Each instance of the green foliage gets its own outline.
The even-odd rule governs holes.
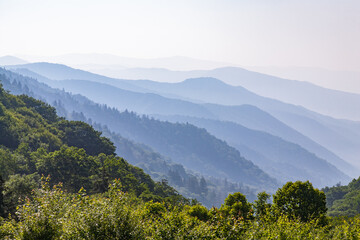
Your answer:
[[[360,218],[332,218],[328,225],[321,226],[316,218],[307,222],[284,215],[274,219],[269,212],[264,213],[260,221],[256,219],[237,218],[231,215],[225,216],[222,211],[214,208],[209,211],[200,205],[189,206],[183,205],[175,206],[171,204],[152,202],[144,202],[130,194],[121,191],[122,185],[117,179],[110,186],[109,191],[103,194],[89,195],[82,189],[77,193],[67,193],[61,190],[61,186],[56,186],[50,189],[49,182],[44,182],[41,189],[35,191],[32,198],[19,208],[17,214],[18,222],[10,219],[0,222],[0,237],[6,239],[265,239],[358,239],[360,235]],[[245,200],[240,194],[235,194],[228,197],[224,205],[233,206],[237,203]],[[267,199],[267,194],[259,194],[259,201]]]
[[[115,148],[108,138],[101,136],[101,132],[96,131],[88,124],[78,121],[66,121],[56,116],[55,109],[44,103],[24,95],[18,96],[13,96],[1,89],[0,102],[1,106],[0,127],[0,174],[5,181],[1,192],[4,196],[1,208],[5,215],[10,214],[14,216],[17,206],[24,203],[27,198],[31,198],[32,190],[38,187],[39,175],[51,176],[50,185],[62,183],[64,190],[71,192],[75,192],[82,188],[87,189],[91,194],[105,192],[113,179],[118,178],[122,186],[122,190],[143,199],[171,202],[175,204],[187,201],[165,182],[156,183],[141,169],[128,164],[123,158],[115,156]]]
[[[100,132],[96,131],[86,123],[80,122],[61,120],[56,114],[56,110],[51,106],[33,98],[24,95],[14,96],[2,91],[2,95],[0,99],[0,106],[1,110],[0,119],[0,144],[11,149],[16,149],[22,143],[26,143],[32,152],[41,147],[49,151],[54,151],[59,149],[63,144],[80,148],[84,148],[88,155],[98,155],[99,153],[114,154],[115,148],[108,138],[102,137]]]
[[[343,215],[350,216],[354,216],[360,214],[360,176],[358,179],[354,179],[346,186],[342,186],[339,184],[331,188],[327,187],[323,189],[327,196],[327,205],[329,209],[329,215],[334,216],[339,216]]]
[[[0,218],[4,216],[5,211],[4,206],[5,208],[4,201],[3,193],[4,189],[4,181],[1,174],[0,175]]]
[[[98,154],[103,153],[108,155],[115,154],[115,148],[112,142],[110,142],[107,138],[99,136],[102,134],[100,132],[96,131],[89,125],[83,122],[77,121],[69,121],[63,120],[58,122],[56,126],[61,130],[62,130],[64,134],[61,138],[65,144],[85,149],[86,153],[93,156]]]
[[[141,117],[127,111],[121,113],[114,108],[94,103],[80,95],[73,95],[60,90],[51,88],[32,79],[0,68],[0,78],[3,82],[5,88],[15,94],[26,94],[39,99],[43,99],[55,107],[59,115],[74,120],[84,121],[94,126],[95,129],[102,132],[113,141],[117,149],[116,153],[125,158],[128,162],[141,168],[156,181],[167,179],[170,185],[176,188],[178,192],[189,198],[196,198],[207,207],[220,206],[228,194],[239,191],[245,194],[250,201],[255,199],[257,188],[253,186],[268,184],[273,186],[272,190],[276,187],[270,179],[250,164],[243,165],[243,160],[240,155],[235,153],[234,149],[230,149],[225,143],[210,137],[206,131],[198,129],[189,124],[179,124],[175,125],[167,123],[162,123],[146,117]],[[219,168],[204,168],[203,161],[209,161],[218,163],[218,159],[231,158],[236,161],[240,160],[242,166],[237,170],[233,171],[236,177],[241,177],[241,183],[228,177],[228,181],[224,182],[224,175],[221,169],[219,178],[207,177],[205,182],[201,181],[201,176],[195,175],[199,186],[193,187],[188,181],[194,174],[186,171],[182,165],[173,163],[168,157],[161,156],[153,151],[158,151],[176,161],[187,161],[191,163],[198,162],[200,156],[203,162],[197,165],[201,171],[213,171]],[[21,137],[22,141],[28,141],[31,151],[35,151],[40,146],[49,151],[59,150],[63,143],[60,139],[61,133],[57,134],[55,124],[50,124],[52,135],[58,137],[51,146],[38,139],[46,133],[27,134]],[[183,142],[196,142],[195,138],[206,139],[206,143],[194,149],[199,150],[195,156],[189,151],[183,152],[187,149]],[[121,136],[125,136],[139,142],[146,142],[148,146],[156,142],[156,146],[148,147],[131,141]],[[170,178],[169,171],[177,171],[182,179]],[[143,197],[156,200],[156,196],[143,193]],[[28,116],[25,120],[35,126],[38,120],[30,120]],[[163,136],[158,134],[163,132],[167,133]],[[168,148],[171,139],[173,145]],[[223,164],[219,167],[226,167],[228,164]],[[101,189],[105,190],[107,186],[103,185]],[[210,153],[208,149],[217,151]],[[192,138],[191,134],[198,135]],[[181,137],[183,131],[186,135]],[[115,132],[110,132],[108,128]]]
[[[11,123],[12,122],[12,118],[8,115],[2,115],[4,116],[0,116],[0,145],[3,145],[9,148],[16,148],[19,143],[19,137]],[[4,110],[3,113],[5,112]]]
[[[84,149],[80,149],[73,147],[69,147],[63,146],[60,150],[48,153],[45,153],[40,149],[37,151],[42,153],[38,155],[40,155],[37,159],[36,167],[40,174],[47,175],[51,175],[51,182],[56,184],[62,182],[65,188],[73,192],[78,190],[82,187],[87,189],[91,189],[91,184],[90,186],[89,180],[95,173],[96,168],[96,164],[94,158],[86,154]]]
[[[34,193],[34,198],[18,209],[18,221],[8,220],[0,223],[0,234],[1,238],[18,239],[357,239],[360,235],[360,217],[334,219],[326,226],[318,225],[316,221],[303,222],[297,219],[292,219],[284,215],[274,219],[266,212],[261,221],[253,220],[235,219],[231,216],[225,217],[222,212],[215,209],[208,211],[199,205],[191,206],[175,206],[162,203],[143,202],[128,194],[122,192],[119,182],[115,181],[106,194],[95,195],[89,196],[82,190],[75,194],[64,193],[58,185],[50,190],[48,183]],[[239,195],[234,195],[235,199],[244,199]]]
[[[246,196],[238,192],[237,192],[233,194],[229,194],[227,198],[225,200],[223,205],[221,206],[220,211],[224,213],[226,217],[227,216],[236,217],[234,218],[251,219],[253,216],[253,210],[251,204],[252,203],[247,202]]]
[[[285,215],[295,219],[299,218],[302,222],[307,222],[313,219],[323,218],[327,211],[326,204],[326,198],[324,192],[315,189],[309,181],[303,182],[298,181],[294,182],[290,182],[286,183],[283,187],[279,189],[273,197],[274,207],[277,212]]]
[[[4,178],[2,179],[7,179],[9,175],[16,174],[14,173],[18,171],[18,164],[15,158],[8,149],[5,149],[0,147],[0,175]]]
[[[150,215],[157,216],[161,217],[163,213],[167,212],[166,211],[166,208],[164,204],[162,203],[150,201],[146,203],[145,202],[145,206],[146,210]]]
[[[57,121],[59,117],[56,114],[56,110],[48,104],[45,103],[41,101],[35,99],[26,95],[20,95],[19,98],[25,103],[26,107],[37,112],[38,113],[45,119],[50,123],[52,122],[56,122]]]
[[[264,217],[270,212],[271,204],[269,203],[268,202],[270,198],[270,195],[265,192],[259,192],[257,196],[257,200],[255,200],[253,205],[255,212],[256,217],[258,218],[262,218]]]
[[[103,132],[105,136],[109,137],[114,143],[117,149],[116,152],[120,154],[132,164],[141,168],[155,180],[160,181],[164,179],[168,180],[169,185],[173,186],[180,194],[190,199],[196,198],[200,202],[207,207],[218,206],[220,207],[227,195],[234,192],[241,192],[245,194],[249,200],[255,200],[255,189],[251,188],[240,183],[231,182],[224,179],[205,177],[204,176],[200,177],[186,170],[182,165],[171,162],[170,160],[144,145],[135,143],[119,135],[109,131],[107,127],[97,124],[93,124],[95,129]],[[145,192],[141,195],[145,199],[157,201],[153,196],[148,196]],[[81,114],[72,114],[73,117],[78,120],[85,120]],[[87,119],[88,123],[92,123],[91,119]]]
[[[193,217],[197,217],[198,219],[202,221],[206,221],[210,219],[210,215],[208,210],[203,206],[199,205],[194,205],[193,207],[192,205],[188,211],[188,214]]]
[[[4,196],[4,204],[5,208],[4,209],[6,214],[14,214],[16,210],[17,206],[23,204],[27,198],[31,198],[32,191],[38,188],[40,183],[40,178],[38,174],[34,173],[29,175],[19,175],[21,174],[11,175],[5,183],[3,192]]]

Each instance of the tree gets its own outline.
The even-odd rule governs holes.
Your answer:
[[[196,204],[198,205],[191,206],[189,210],[188,209],[188,214],[191,216],[196,217],[200,220],[203,221],[207,221],[210,217],[209,211],[204,207],[204,206]]]
[[[57,123],[58,128],[64,132],[62,140],[67,145],[85,149],[86,153],[90,155],[97,155],[101,153],[108,155],[115,154],[115,148],[113,144],[109,139],[105,137],[101,137],[101,132],[96,131],[89,125],[83,122],[77,121],[69,121],[63,120]]]
[[[86,189],[91,189],[91,183],[92,175],[96,174],[97,167],[98,167],[94,157],[87,155],[84,149],[80,149],[75,147],[70,147],[62,146],[60,150],[48,153],[44,152],[44,149],[40,149],[32,155],[38,156],[36,165],[40,174],[49,175],[51,176],[51,184],[57,184],[60,182],[62,182],[66,190],[74,191],[78,191],[82,186]]]
[[[254,201],[254,206],[256,217],[261,217],[265,215],[270,210],[271,204],[267,202],[270,198],[270,195],[265,192],[259,192],[257,195],[257,200]]]
[[[297,181],[295,182],[290,182],[286,183],[283,187],[279,189],[273,197],[274,208],[278,213],[287,215],[291,218],[297,218],[304,222],[307,222],[314,219],[320,218],[325,216],[327,210],[326,205],[326,197],[324,192],[315,189],[309,181],[303,182]]]
[[[250,219],[253,217],[252,212],[252,208],[251,203],[249,203],[244,195],[238,192],[237,192],[233,194],[229,194],[227,198],[225,200],[223,205],[221,206],[220,211],[224,213],[227,216],[235,217],[237,218]]]
[[[19,98],[20,99],[24,102],[27,107],[33,110],[38,113],[45,119],[49,122],[55,122],[57,121],[59,117],[56,115],[56,111],[55,108],[54,108],[48,104],[41,101],[33,98],[26,95],[20,95]]]
[[[31,198],[32,190],[39,188],[40,177],[37,173],[33,173],[35,174],[23,175],[17,174],[9,176],[9,179],[5,182],[3,194],[4,198],[4,202],[5,210],[6,214],[15,214],[17,206],[23,204],[26,198]]]
[[[19,145],[19,137],[17,133],[14,129],[14,123],[13,125],[14,120],[11,116],[7,115],[3,115],[5,116],[0,116],[0,145],[3,145],[9,148],[14,149]],[[0,108],[2,108],[1,103],[0,101]]]

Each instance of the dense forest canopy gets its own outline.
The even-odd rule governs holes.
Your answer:
[[[355,216],[360,214],[360,177],[357,179],[353,179],[348,185],[342,186],[338,184],[332,187],[327,187],[323,189],[327,197],[327,206],[329,210],[329,215],[334,216],[340,216],[344,215],[351,216]]]
[[[182,198],[175,190],[168,186],[166,182],[156,183],[141,169],[128,164],[123,158],[116,156],[113,143],[87,124],[79,121],[68,121],[57,116],[54,108],[45,103],[25,95],[15,96],[8,93],[1,87],[0,94],[0,174],[5,187],[5,197],[9,194],[9,198],[2,200],[6,203],[7,199],[21,196],[22,192],[27,193],[37,184],[39,185],[40,176],[50,176],[49,184],[55,184],[62,183],[64,189],[70,192],[76,192],[83,187],[91,193],[100,193],[106,191],[109,184],[115,179],[120,179],[124,191],[134,193],[137,197],[157,200],[169,197]],[[10,205],[5,208],[5,214],[11,213],[15,206]],[[14,184],[23,181],[25,186],[15,186]],[[11,189],[11,186],[16,187],[21,189]]]

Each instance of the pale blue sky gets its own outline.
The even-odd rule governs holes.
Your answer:
[[[309,66],[360,71],[360,0],[264,0],[260,1],[254,0],[133,0],[126,1],[112,0],[58,0],[0,0],[0,55],[57,55],[69,53],[109,53],[121,56],[144,58],[182,56],[235,63],[240,65],[281,66]]]

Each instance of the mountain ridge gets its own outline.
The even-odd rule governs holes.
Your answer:
[[[132,136],[131,139],[135,140],[142,135],[142,124],[147,123],[155,126],[170,126],[183,128],[184,131],[175,131],[168,129],[168,134],[173,134],[173,132],[183,133],[187,132],[185,130],[197,129],[193,126],[179,125],[172,125],[169,123],[161,123],[147,118],[136,116],[135,114],[128,112],[120,113],[114,109],[109,108],[103,105],[102,107],[93,103],[86,105],[77,104],[73,102],[69,105],[65,97],[61,102],[53,98],[55,96],[45,96],[45,93],[42,97],[46,98],[51,102],[57,101],[56,105],[58,105],[60,110],[65,103],[72,108],[67,109],[69,112],[74,111],[81,111],[85,114],[87,118],[90,118],[97,122],[101,122],[105,124],[113,131],[121,132],[122,135],[126,137]],[[224,160],[233,162],[234,166],[243,162],[247,167],[248,163],[250,168],[254,166],[254,170],[258,172],[258,178],[260,173],[255,166],[250,162],[240,157],[237,152],[230,148],[224,143],[218,140],[213,137],[209,138],[206,136],[210,136],[206,131],[198,129],[200,138],[204,137],[209,139],[209,143],[213,143],[219,145],[220,149],[224,147],[230,151],[229,154],[234,158],[222,157],[223,161]],[[159,132],[156,132],[154,127],[148,129],[150,130],[152,135],[148,135],[146,139],[147,142],[139,141],[151,146],[157,151],[161,153],[165,152],[158,149],[154,148],[155,139],[160,140],[159,136]],[[257,184],[258,180],[254,179],[250,182],[251,177],[247,179],[243,178],[249,183],[259,185],[263,184],[268,185],[274,184],[275,181],[270,179],[265,173],[264,177],[267,181],[260,180]],[[66,93],[60,90],[51,89],[45,85],[43,87],[48,89],[49,94],[54,91],[63,96]],[[198,161],[205,158],[200,158],[201,151],[197,150],[199,154],[194,156],[188,155],[190,160],[191,159]],[[237,175],[239,172],[236,174],[232,173],[233,178],[240,180],[240,176]],[[24,82],[27,81],[37,81],[22,76]],[[35,92],[40,91],[40,87],[36,85],[36,88],[32,88]],[[209,165],[211,171],[219,171],[219,169],[214,168]],[[21,76],[10,72],[9,75],[13,74],[19,80]],[[173,152],[172,159],[177,153],[169,148],[170,152]],[[183,151],[185,149],[180,150],[180,145],[174,149],[179,149],[178,153]],[[167,139],[167,144],[170,144],[169,139],[163,136],[162,139]],[[171,145],[174,147],[181,142]],[[218,154],[216,149],[214,146],[215,151],[214,154]],[[158,146],[164,146],[161,142]],[[182,135],[186,138],[189,136]],[[177,138],[172,138],[176,141]],[[195,145],[188,145],[193,147]],[[134,123],[136,123],[136,128],[134,124]],[[188,141],[189,144],[192,141]],[[242,170],[238,168],[241,172]]]
[[[264,129],[266,126],[263,122],[261,128],[251,126],[257,121],[255,117],[251,121],[247,121],[245,125],[243,121],[237,122],[245,126],[260,130],[270,131],[270,133],[274,134],[283,138],[286,140],[302,145],[304,148],[308,149],[323,158],[328,159],[334,164],[340,159],[332,153],[330,153],[327,151],[320,145],[312,141],[314,143],[311,143],[311,138],[307,140],[304,136],[295,130],[290,130],[293,132],[291,136],[289,130],[286,130],[284,133],[273,131],[275,129],[268,128]],[[291,110],[293,112],[302,114],[312,116],[311,112],[299,107],[295,108],[288,104],[284,104],[279,101],[275,100],[268,100],[264,98],[260,98],[260,103],[264,106],[269,108],[272,110],[272,114],[276,114],[281,115],[283,111],[287,111]],[[203,86],[197,83],[197,87],[191,87],[191,92],[188,92],[188,83],[181,91],[187,91],[187,95],[183,98],[196,98],[199,100],[205,100],[205,101],[209,98],[213,98],[216,93],[206,89],[210,86]],[[252,102],[259,102],[257,99],[260,97],[250,92],[243,88],[236,87],[234,91],[233,87],[221,82],[218,80],[212,79],[212,81],[219,84],[226,89],[232,89],[233,92],[232,95],[226,94],[219,95],[212,102],[220,101],[224,101],[223,98],[227,98],[230,96],[238,97],[238,89],[245,93],[240,97],[244,98],[244,96],[249,96],[249,99],[253,99]],[[202,106],[203,107],[211,108],[211,112],[218,112],[215,114],[222,117],[218,119],[230,121],[234,121],[234,115],[226,117],[223,110],[220,114],[217,106],[207,104]],[[90,86],[96,83],[89,83],[83,87],[80,85],[76,88],[79,90],[77,93],[85,94],[84,90]],[[110,106],[116,106],[112,98],[107,102],[101,101],[103,98],[100,94],[96,100],[99,101],[99,97],[100,98],[100,102],[110,104]],[[146,82],[147,84],[156,85],[156,92],[165,91],[159,88],[158,89],[159,83],[155,83],[150,81],[137,81],[140,82]],[[119,100],[115,102],[121,103],[123,101],[127,102],[130,100],[127,98],[121,98],[122,94],[119,93],[114,95],[119,97]],[[155,113],[160,114],[164,114],[164,108],[158,109],[157,112],[146,111],[145,114],[153,114]],[[172,90],[174,94],[181,95],[179,85],[184,83],[176,83],[176,91]],[[144,106],[151,107],[150,102],[148,101],[143,101],[139,106],[143,108]],[[350,169],[352,168],[347,168],[347,170],[343,169],[342,170],[347,172],[354,176],[356,170]],[[198,117],[200,116],[192,113],[186,112],[187,108],[183,108],[183,112],[185,110],[185,115],[193,115]],[[67,80],[68,86],[70,86],[69,91],[73,91],[70,89],[76,86]],[[222,108],[233,108],[232,112],[239,107],[235,106],[231,107],[227,106],[223,106]],[[139,102],[140,98],[135,96],[133,99],[134,102]],[[202,98],[200,93],[205,93],[207,99]],[[174,114],[174,109],[179,107],[168,107]],[[186,82],[191,84],[194,80],[193,79]],[[213,87],[218,93],[219,87]],[[207,117],[212,116],[210,115],[206,116],[206,114],[199,117]],[[94,88],[93,92],[96,93],[98,88]],[[139,107],[131,110],[139,111]],[[242,118],[239,120],[243,120],[245,115],[241,114]],[[201,78],[201,81],[205,81],[207,78]],[[152,106],[156,106],[159,104],[157,102],[156,104],[152,104]],[[151,92],[151,90],[147,90],[147,92]],[[146,85],[145,88],[150,87]],[[280,125],[284,124],[279,122]],[[169,101],[175,101],[173,99]],[[124,107],[120,108],[124,110]],[[159,112],[160,109],[163,112]],[[275,110],[280,109],[281,111]],[[65,83],[67,81],[62,81]],[[239,111],[236,110],[235,113]],[[165,89],[168,90],[168,87]],[[90,97],[92,96],[86,95]],[[248,103],[248,101],[244,103]]]

